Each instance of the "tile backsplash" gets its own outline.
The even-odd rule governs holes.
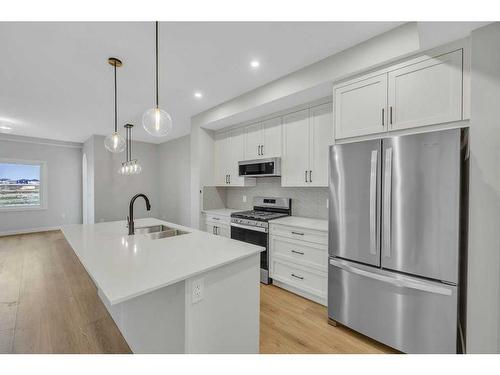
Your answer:
[[[204,187],[203,205],[204,209],[210,209],[224,207],[246,210],[252,208],[252,200],[254,196],[285,197],[292,199],[292,215],[297,216],[324,219],[328,219],[328,209],[327,205],[328,193],[328,188],[324,187],[281,187],[281,179],[278,177],[271,177],[267,178],[258,178],[256,186],[252,187]],[[243,196],[246,196],[246,202],[243,202]]]

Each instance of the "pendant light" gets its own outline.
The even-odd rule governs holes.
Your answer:
[[[150,134],[154,136],[159,137],[165,136],[171,131],[172,127],[172,121],[171,117],[169,113],[159,108],[159,95],[158,56],[159,53],[158,48],[158,32],[159,24],[156,20],[156,57],[155,71],[156,93],[156,106],[148,110],[143,114],[142,123],[145,130]]]
[[[132,175],[141,173],[142,168],[140,164],[137,159],[132,159],[132,134],[131,132],[134,125],[130,124],[126,124],[124,127],[126,131],[126,161],[122,163],[121,167],[118,171],[119,174],[126,175]]]
[[[114,70],[114,132],[106,137],[104,141],[104,144],[107,150],[113,153],[120,153],[124,151],[125,147],[125,141],[121,135],[117,131],[117,86],[116,71],[117,67],[121,67],[122,63],[119,59],[112,57],[108,58],[108,63],[113,66]]]

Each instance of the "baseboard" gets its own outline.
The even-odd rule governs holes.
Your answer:
[[[61,229],[60,228],[60,226],[55,226],[51,227],[44,227],[32,228],[15,230],[5,231],[0,232],[0,237],[24,234],[40,232],[52,231]]]
[[[300,296],[313,301],[320,304],[324,306],[327,306],[327,302],[326,298],[322,298],[305,291],[301,290],[300,289],[282,282],[281,282],[274,279],[273,280],[272,284],[276,286],[289,291]]]

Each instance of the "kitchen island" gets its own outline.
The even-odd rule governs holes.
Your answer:
[[[264,248],[237,241],[152,218],[135,220],[136,235],[127,235],[126,221],[79,225],[69,225],[62,228],[63,234],[97,287],[99,296],[134,353],[259,353],[259,303],[260,253]],[[177,231],[178,235],[156,239],[150,234],[140,233],[142,228],[163,224]]]

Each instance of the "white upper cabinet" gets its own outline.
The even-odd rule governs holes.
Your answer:
[[[387,127],[387,115],[386,111],[387,101],[387,74],[381,75],[335,88],[334,90],[335,110],[335,138],[344,138],[377,133],[385,131]]]
[[[335,113],[335,138],[339,139],[445,123],[463,120],[463,49],[454,51],[431,58],[422,57],[384,69],[380,74],[374,73],[367,79],[360,78],[334,87]]]
[[[215,147],[214,151],[215,169],[215,186],[223,186],[227,185],[228,181],[228,175],[229,163],[228,163],[230,151],[230,132],[224,132],[222,133],[217,133],[215,136]]]
[[[283,147],[281,179],[282,186],[308,186],[309,156],[309,110],[308,109],[290,114],[283,117]]]
[[[283,186],[291,187],[294,186],[328,186],[328,162],[329,146],[333,141],[333,126],[332,103],[328,103],[290,114],[283,117],[283,141],[282,174],[281,181]]]
[[[216,134],[215,139],[214,151],[215,155],[215,186],[255,186],[256,182],[254,178],[239,177],[238,162],[244,159],[245,139],[245,134],[243,129],[239,128],[232,130]]]
[[[462,120],[462,49],[452,52],[389,72],[388,78],[389,125],[391,130],[396,130]]]
[[[309,137],[310,145],[310,168],[309,185],[314,186],[328,186],[329,170],[329,146],[333,141],[333,128],[332,103],[328,103],[310,109],[310,133]]]
[[[245,186],[245,177],[240,177],[239,174],[238,162],[244,159],[245,140],[245,136],[244,129],[238,128],[230,131],[230,149],[228,175],[229,173],[229,185],[236,186]],[[254,181],[256,179],[251,179]]]
[[[282,155],[282,118],[280,117],[267,120],[262,123],[263,135],[263,142],[261,150],[261,157],[267,158],[272,157],[278,157]]]
[[[282,132],[281,117],[277,117],[261,122],[249,125],[245,127],[245,147],[244,160],[250,160],[281,156]]]
[[[260,148],[263,142],[263,138],[262,123],[259,122],[245,127],[245,134],[246,134],[245,138],[244,159],[247,160],[251,160],[260,158]]]

